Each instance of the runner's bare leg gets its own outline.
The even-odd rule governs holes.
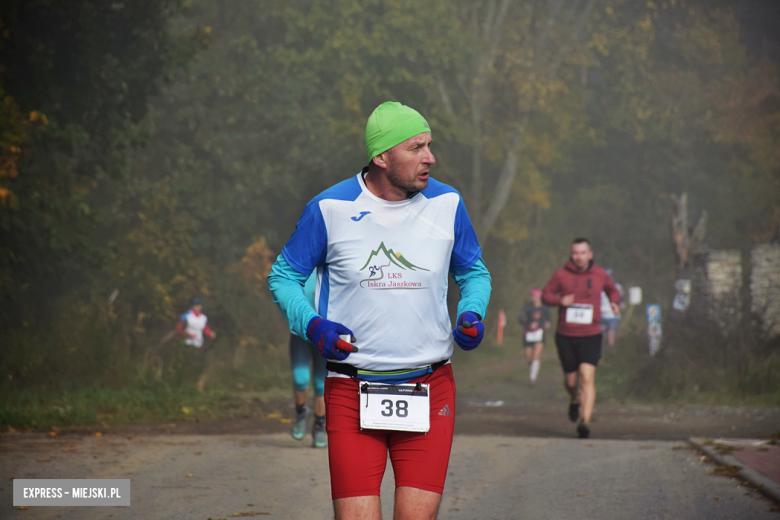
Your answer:
[[[295,389],[293,389],[294,396],[296,405],[305,405],[307,401],[307,390],[300,391]]]
[[[375,495],[364,496],[336,499],[333,501],[336,520],[381,520],[381,506],[380,497]]]
[[[590,421],[596,398],[595,381],[595,376],[596,368],[593,364],[583,363],[579,367],[579,371],[580,381],[582,389],[582,393],[580,401],[582,409],[582,416],[586,423]]]
[[[533,360],[537,361],[541,360],[540,359],[544,344],[541,342],[539,342],[535,344],[533,352]]]
[[[324,396],[315,396],[314,401],[314,414],[321,417],[325,415],[325,407]],[[293,389],[296,404],[301,405],[306,404],[308,398],[306,390],[300,391]]]
[[[565,388],[571,397],[572,401],[577,401],[579,393],[578,384],[578,372],[565,373],[564,384]]]
[[[410,487],[401,486],[396,488],[394,514],[394,520],[435,520],[441,499],[441,495],[433,492]]]
[[[525,359],[528,365],[529,364],[530,364],[533,359],[533,347],[525,347],[524,349]]]

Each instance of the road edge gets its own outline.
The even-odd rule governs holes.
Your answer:
[[[732,456],[725,454],[720,454],[709,445],[704,444],[705,440],[702,438],[691,437],[688,441],[692,446],[722,465],[727,464],[737,466],[741,468],[737,476],[749,482],[753,485],[766,496],[776,502],[780,503],[780,484],[776,483]]]

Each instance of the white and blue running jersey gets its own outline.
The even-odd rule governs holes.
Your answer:
[[[300,273],[309,273],[317,269],[316,311],[321,317],[343,324],[354,332],[360,352],[351,354],[345,362],[360,369],[381,371],[424,366],[450,358],[453,348],[452,330],[447,307],[448,272],[470,269],[481,259],[481,249],[461,196],[456,190],[431,178],[426,189],[407,200],[392,202],[375,197],[366,186],[361,173],[328,189],[309,202],[282,254],[289,265]]]
[[[184,326],[184,330],[188,333],[194,334],[194,337],[187,337],[185,341],[186,345],[192,345],[198,348],[203,347],[204,340],[203,336],[204,330],[208,330],[207,319],[206,315],[202,313],[196,315],[192,310],[188,310],[182,317],[181,320]]]

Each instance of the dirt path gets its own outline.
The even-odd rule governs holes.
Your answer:
[[[493,434],[513,436],[554,437],[570,437],[574,435],[574,425],[567,420],[568,396],[564,390],[556,359],[543,359],[543,371],[535,387],[529,387],[527,380],[527,366],[518,359],[504,364],[482,367],[475,371],[453,369],[458,385],[456,434]],[[685,440],[692,436],[711,437],[766,437],[780,432],[780,407],[740,407],[699,405],[611,404],[599,401],[598,397],[592,421],[593,437],[603,439],[634,439]]]
[[[568,397],[562,387],[562,380],[554,352],[545,352],[538,384],[532,388],[527,385],[527,367],[520,357],[473,369],[456,361],[453,365],[457,387],[456,434],[571,438],[574,434],[574,426],[567,418]],[[712,438],[723,437],[768,437],[780,431],[780,407],[744,407],[699,405],[609,404],[597,399],[593,420],[593,438],[603,439],[670,440],[686,440],[691,436]],[[229,420],[129,425],[110,427],[71,428],[66,434],[87,435],[100,431],[105,434],[123,436],[144,435],[243,434],[289,432],[293,411],[291,398],[251,402],[247,415],[238,415]]]

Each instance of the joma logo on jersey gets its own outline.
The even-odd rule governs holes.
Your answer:
[[[356,222],[357,222],[361,220],[367,215],[371,213],[370,211],[361,211],[358,216],[354,216],[350,219]]]
[[[381,289],[385,290],[400,289],[427,289],[422,282],[411,280],[404,280],[404,273],[390,271],[391,267],[407,271],[430,271],[408,261],[400,252],[396,253],[393,249],[388,249],[382,241],[377,249],[371,251],[365,264],[359,271],[366,271],[370,274],[368,278],[360,281],[360,287],[368,289]]]

